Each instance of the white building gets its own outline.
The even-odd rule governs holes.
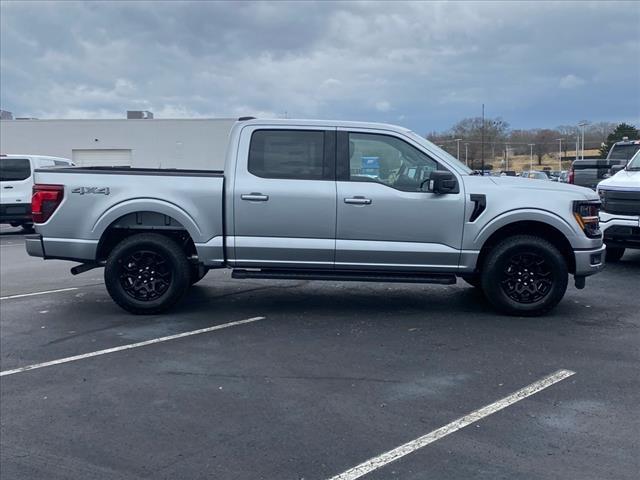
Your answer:
[[[78,166],[111,165],[156,168],[223,169],[228,134],[236,119],[124,119],[102,120],[0,120],[0,154],[24,154],[57,156],[72,159]]]

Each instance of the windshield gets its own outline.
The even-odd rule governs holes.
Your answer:
[[[640,170],[640,151],[638,151],[629,162],[626,168],[628,170]]]
[[[624,145],[614,145],[608,157],[610,159],[625,160],[629,160],[640,148],[640,144],[628,144]]]
[[[431,142],[424,138],[411,131],[407,131],[405,134],[413,140],[427,149],[427,152],[434,152],[446,160],[455,168],[461,173],[472,174],[474,171],[444,150],[438,147]]]

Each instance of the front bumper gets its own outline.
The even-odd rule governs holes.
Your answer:
[[[612,214],[600,211],[600,224],[606,244],[611,247],[634,248],[640,249],[640,216],[632,216]]]
[[[45,258],[44,250],[44,246],[42,240],[41,234],[33,234],[31,235],[25,235],[25,245],[27,253],[31,256]]]
[[[574,275],[577,277],[583,277],[592,275],[600,271],[604,268],[605,262],[606,246],[602,245],[601,247],[590,250],[578,250],[574,251],[575,261],[575,266],[576,266]]]

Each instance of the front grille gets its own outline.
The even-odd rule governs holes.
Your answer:
[[[628,215],[640,215],[640,191],[623,191],[600,189],[601,204],[601,210],[611,214]]]

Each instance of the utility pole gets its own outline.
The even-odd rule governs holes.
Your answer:
[[[533,171],[533,147],[536,145],[532,143],[530,145],[529,143],[530,149],[530,171]]]
[[[468,165],[468,143],[465,142],[465,165],[469,166]]]
[[[563,171],[562,170],[562,142],[563,138],[560,138],[555,140],[559,141],[559,148],[558,152],[559,158],[558,157],[559,165],[559,172]]]
[[[484,102],[482,105],[482,115],[481,136],[481,172],[483,176],[484,174],[485,167],[484,160],[485,162],[484,155],[484,143],[485,123],[485,119]]]
[[[459,139],[455,139],[455,140],[457,144],[457,159],[460,160],[460,141],[463,139],[457,138]]]

